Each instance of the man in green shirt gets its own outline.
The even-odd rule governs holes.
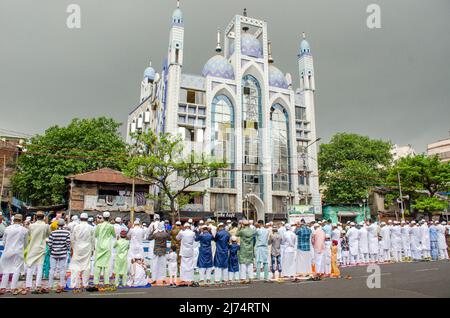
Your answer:
[[[116,289],[119,285],[120,278],[122,278],[122,285],[125,286],[127,282],[128,263],[127,259],[130,243],[127,239],[127,231],[123,228],[120,233],[120,238],[115,243],[114,247],[116,251],[114,262],[115,283]]]
[[[239,258],[241,278],[241,283],[250,283],[253,275],[254,251],[254,242],[255,230],[250,228],[248,220],[244,220],[241,228],[237,231],[236,236],[240,238],[240,245]]]
[[[115,237],[115,233],[114,226],[108,221],[110,216],[110,212],[103,212],[103,222],[97,225],[95,231],[96,245],[95,250],[94,273],[94,284],[97,289],[99,284],[101,274],[103,274],[104,279],[103,279],[105,287],[109,287],[110,283],[110,273],[109,269],[112,250],[112,241]]]

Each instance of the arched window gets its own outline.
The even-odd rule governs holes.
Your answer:
[[[250,75],[243,76],[242,97],[242,123],[243,133],[242,137],[243,143],[243,188],[244,194],[251,192],[258,195],[263,199],[262,151],[262,135],[261,131],[262,125],[262,114],[261,91],[259,83],[256,78]]]
[[[234,108],[232,103],[228,97],[224,95],[218,95],[212,100],[211,117],[211,129],[212,155],[217,161],[226,162],[229,166],[229,171],[219,171],[217,177],[213,178],[211,186],[217,188],[234,188],[234,171],[235,163],[234,118]]]
[[[270,118],[271,120],[271,132],[272,156],[272,187],[273,191],[290,191],[290,173],[289,138],[289,124],[288,115],[285,109],[279,104],[274,104],[271,108]]]

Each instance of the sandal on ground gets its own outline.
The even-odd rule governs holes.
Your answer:
[[[20,289],[20,294],[23,295],[27,295],[30,291],[30,289],[29,288],[25,288],[21,290]]]
[[[19,289],[15,289],[11,291],[12,295],[16,296],[17,295],[21,292],[20,291]]]
[[[1,290],[0,288],[0,295],[4,295],[6,293],[6,289],[2,288]]]

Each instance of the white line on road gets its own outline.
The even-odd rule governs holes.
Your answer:
[[[126,295],[141,294],[145,294],[145,292],[120,292],[116,293],[101,293],[91,294],[89,295],[96,296],[109,296]]]
[[[431,269],[426,269],[414,270],[417,272],[428,271],[439,270],[439,268],[429,268]]]

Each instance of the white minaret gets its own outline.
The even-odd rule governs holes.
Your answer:
[[[179,1],[177,1],[177,7],[173,13],[172,18],[172,24],[170,32],[170,36],[168,52],[168,66],[167,89],[167,97],[166,114],[173,114],[170,116],[166,116],[166,132],[176,133],[177,129],[177,116],[172,115],[177,113],[179,98],[179,91],[181,80],[181,71],[183,63],[184,25],[183,14],[181,10]]]
[[[315,108],[314,97],[315,87],[314,72],[313,57],[311,53],[310,46],[306,39],[305,33],[303,33],[303,38],[300,45],[300,51],[298,56],[298,60],[300,80],[300,90],[303,95],[304,93],[304,101],[306,109],[306,116],[310,126],[309,142],[307,148],[307,157],[309,176],[309,192],[311,196],[311,200],[309,204],[313,205],[316,214],[321,214],[321,200],[319,190],[319,181],[317,155],[317,139],[315,123]]]

